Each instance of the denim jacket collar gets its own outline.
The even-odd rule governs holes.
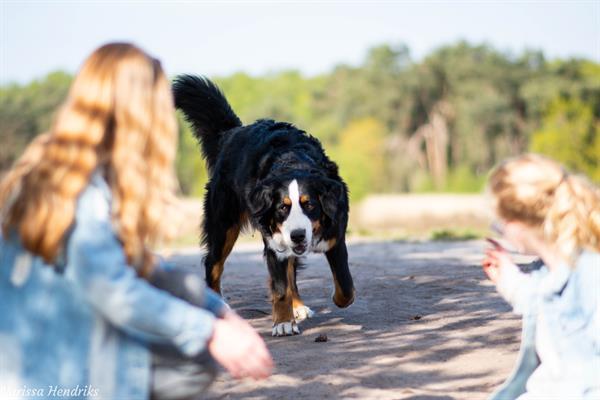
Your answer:
[[[555,270],[550,270],[548,274],[541,280],[540,285],[540,293],[546,298],[551,298],[555,296],[560,296],[572,274],[573,270],[566,264],[562,263]]]
[[[103,197],[110,203],[112,196],[110,188],[103,175],[103,171],[100,168],[93,172],[90,181],[90,183],[101,191]]]

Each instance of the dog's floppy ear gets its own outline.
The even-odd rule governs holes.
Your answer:
[[[248,204],[250,212],[254,217],[260,217],[267,213],[267,212],[271,207],[273,203],[273,182],[269,181],[259,182],[256,187],[252,189],[248,197]]]
[[[334,180],[328,179],[322,179],[319,192],[319,199],[323,211],[330,219],[335,221],[339,207],[343,205],[345,201],[345,193],[343,184]]]

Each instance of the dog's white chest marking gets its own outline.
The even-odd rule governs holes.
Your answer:
[[[326,240],[318,239],[313,242],[312,249],[312,251],[316,253],[324,253],[330,250],[331,246],[330,242]]]

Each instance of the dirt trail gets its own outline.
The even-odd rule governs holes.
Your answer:
[[[224,292],[229,304],[261,333],[273,355],[277,370],[269,380],[258,383],[250,381],[235,382],[224,372],[216,381],[207,397],[211,399],[315,399],[338,398],[401,399],[484,399],[509,373],[517,356],[520,323],[484,276],[479,264],[485,244],[481,241],[464,242],[370,242],[349,244],[350,265],[357,291],[357,301],[348,309],[337,309],[331,301],[332,283],[329,269],[323,256],[312,255],[307,259],[306,268],[299,275],[299,290],[306,304],[316,312],[315,317],[302,323],[300,336],[276,338],[270,337],[271,323],[267,289],[267,271],[262,259],[262,252],[255,244],[236,248],[227,263],[223,282]],[[201,250],[176,251],[170,256],[173,261],[185,265],[200,265]],[[328,342],[314,342],[321,333],[327,335]]]

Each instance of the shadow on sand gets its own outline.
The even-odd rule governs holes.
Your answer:
[[[316,316],[300,325],[303,332],[301,336],[274,338],[270,336],[271,321],[267,285],[267,273],[260,250],[234,251],[227,263],[224,276],[224,293],[229,304],[261,333],[270,348],[277,366],[274,376],[265,382],[235,382],[226,374],[220,375],[207,398],[253,398],[257,399],[290,398],[312,399],[327,398],[365,398],[424,399],[483,398],[506,377],[516,356],[520,324],[484,277],[479,264],[484,244],[479,241],[465,242],[375,242],[349,245],[350,265],[357,291],[357,301],[349,309],[338,309],[331,303],[332,280],[324,256],[312,255],[306,260],[307,267],[298,275],[300,293],[307,304],[316,312]],[[201,251],[194,254],[172,256],[175,262],[188,265],[201,265]],[[315,336],[327,335],[327,343],[315,342]]]

